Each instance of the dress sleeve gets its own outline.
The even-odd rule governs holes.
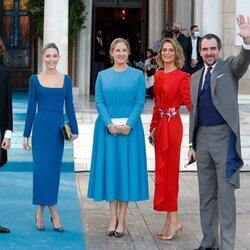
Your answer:
[[[185,75],[182,80],[180,86],[180,90],[182,98],[183,101],[188,110],[190,111],[191,106],[190,91],[190,75],[186,73],[185,74]]]
[[[95,96],[95,100],[96,106],[98,113],[103,121],[105,125],[106,126],[112,123],[107,107],[105,101],[103,94],[102,83],[101,79],[101,75],[99,72],[97,78],[96,83]]]
[[[154,104],[152,117],[150,125],[150,134],[154,128],[155,128],[160,118],[160,113],[158,111],[157,106],[157,102],[156,104],[157,99],[155,97],[155,104]],[[155,85],[157,84],[157,77],[158,76],[154,75]],[[154,95],[155,96],[156,96],[155,92]]]
[[[74,106],[73,101],[72,86],[72,82],[70,76],[66,75],[65,77],[67,77],[66,81],[67,83],[66,95],[65,102],[66,113],[68,118],[70,127],[73,134],[78,134],[78,130],[77,121],[76,119]]]
[[[142,72],[140,72],[138,80],[136,98],[135,96],[134,106],[131,113],[128,118],[127,125],[128,125],[132,128],[135,127],[138,120],[142,112],[144,106],[145,100],[145,80],[144,76]]]
[[[24,132],[23,136],[26,137],[30,137],[31,130],[33,125],[34,118],[36,113],[37,99],[37,88],[36,90],[34,75],[30,77],[29,84],[29,85],[28,104],[26,116],[26,118]]]

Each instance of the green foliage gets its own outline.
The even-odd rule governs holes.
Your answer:
[[[44,11],[44,0],[31,0],[27,1],[27,7],[32,17],[34,25],[34,35],[38,38],[42,40],[43,38],[43,23],[44,17],[43,19]]]
[[[68,33],[69,45],[73,45],[73,44],[76,34],[82,29],[87,27],[83,24],[85,23],[87,14],[85,12],[85,5],[84,1],[76,0],[69,0],[69,31]],[[27,7],[32,17],[34,26],[34,33],[37,38],[41,40],[43,39],[43,33],[44,11],[44,0],[28,0],[27,3]]]

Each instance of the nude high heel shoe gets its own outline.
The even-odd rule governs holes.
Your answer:
[[[157,234],[155,235],[159,236],[163,236],[164,234],[164,230],[162,231],[157,232]],[[178,228],[182,228],[179,230],[182,230],[183,226],[179,223],[178,224]]]
[[[164,233],[161,237],[160,235],[160,240],[170,240],[174,239],[179,232],[182,231],[183,227],[181,224],[174,232],[173,234],[169,235],[164,235]]]

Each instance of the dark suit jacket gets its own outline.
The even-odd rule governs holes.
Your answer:
[[[188,69],[187,64],[188,66],[187,61],[187,49],[188,45],[187,38],[184,34],[180,33],[177,37],[178,38],[176,38],[179,43],[181,46],[183,50],[183,52],[185,59],[185,63],[183,69],[185,71],[189,70]]]
[[[8,130],[13,130],[13,126],[12,107],[12,95],[10,77],[10,68],[0,62],[0,121],[1,139],[1,143],[4,136],[5,131]],[[7,151],[0,148],[2,157],[1,158],[0,167],[4,165],[7,161]]]
[[[100,43],[98,41],[97,37],[95,37],[94,48],[94,62],[105,62],[106,60],[106,47],[104,43],[103,39],[102,37],[103,46],[101,47]],[[101,51],[105,53],[105,55],[101,53],[100,55],[100,51]]]
[[[187,64],[189,69],[192,70],[192,68],[190,67],[192,52],[192,40],[191,35],[189,38],[188,36],[187,43],[188,41],[187,50]],[[197,66],[194,71],[194,72],[191,72],[194,73],[196,71],[202,68],[203,66],[203,60],[201,56],[200,57],[199,49],[199,45],[201,38],[202,37],[198,37],[197,40],[197,58],[198,62]]]
[[[238,81],[245,73],[250,63],[250,50],[245,50],[243,46],[238,56],[231,56],[225,60],[219,59],[217,64],[214,69],[211,76],[211,92],[213,103],[216,108],[231,129],[231,134],[229,140],[227,161],[225,178],[238,189],[239,187],[239,169],[243,166],[243,162],[241,153],[240,132],[238,97]],[[192,75],[191,80],[191,96],[192,106],[190,112],[189,142],[195,145],[196,143],[196,133],[198,126],[198,114],[197,107],[199,91],[199,85],[203,72],[203,68]]]

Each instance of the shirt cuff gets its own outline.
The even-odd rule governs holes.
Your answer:
[[[245,44],[243,41],[243,48],[247,50],[250,50],[250,44]]]
[[[12,135],[12,131],[10,130],[6,130],[5,133],[4,138],[11,139]]]

